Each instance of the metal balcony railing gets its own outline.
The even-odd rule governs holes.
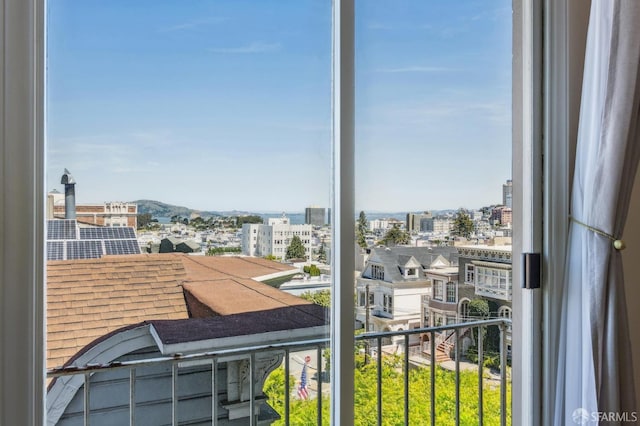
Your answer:
[[[323,377],[322,372],[322,351],[329,346],[329,338],[313,340],[291,342],[204,353],[119,362],[102,365],[71,366],[48,370],[47,379],[74,376],[84,376],[83,397],[83,425],[89,426],[91,419],[91,376],[95,373],[117,370],[127,370],[129,387],[129,425],[134,426],[136,422],[136,370],[145,367],[162,365],[171,367],[171,425],[179,425],[178,408],[178,381],[179,369],[194,365],[208,365],[211,373],[211,425],[216,426],[219,422],[218,390],[218,364],[230,359],[246,359],[249,364],[249,400],[249,415],[248,424],[258,425],[258,416],[256,410],[257,393],[255,384],[256,376],[256,354],[278,351],[284,355],[283,363],[285,379],[291,376],[290,355],[305,350],[314,349],[317,353],[316,369],[317,373],[317,425],[327,424],[328,419],[323,419],[322,398]],[[501,426],[506,426],[508,421],[507,398],[507,328],[512,321],[502,318],[464,323],[394,332],[366,333],[356,336],[354,340],[367,342],[369,349],[366,355],[376,362],[377,380],[376,400],[377,412],[377,425],[384,424],[382,377],[383,343],[393,338],[402,345],[404,394],[404,425],[416,424],[416,419],[410,419],[409,404],[410,399],[409,382],[410,356],[421,355],[410,346],[410,335],[429,335],[430,353],[435,354],[437,337],[451,331],[455,337],[453,342],[459,342],[465,331],[473,329],[482,330],[493,326],[499,328],[500,336],[500,406],[499,421]],[[477,338],[478,358],[478,394],[477,409],[479,426],[484,424],[483,396],[484,361],[483,338]],[[460,372],[461,344],[454,344],[455,404],[455,424],[460,425]],[[430,371],[430,425],[439,424],[436,415],[436,361],[427,367]],[[292,391],[289,380],[284,379],[284,409],[282,419],[286,425],[290,425],[290,402]]]

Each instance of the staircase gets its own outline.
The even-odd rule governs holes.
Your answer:
[[[455,334],[453,333],[446,337],[442,335],[436,336],[435,342],[436,346],[435,351],[435,357],[436,363],[440,363],[446,361],[451,361],[452,359],[449,355],[455,347]],[[430,344],[428,341],[424,344],[426,345],[424,352],[424,355],[431,360],[430,348]],[[465,328],[460,330],[459,335],[461,338],[470,329]]]
[[[451,361],[449,354],[453,346],[453,344],[437,337],[436,339],[435,358],[436,363],[440,363],[446,361]],[[426,357],[426,358],[431,359],[430,346],[430,342],[425,342],[426,347],[423,353]]]
[[[454,345],[450,343],[445,340],[439,344],[436,348],[436,363],[438,363],[451,360],[451,357],[449,355],[454,346]]]

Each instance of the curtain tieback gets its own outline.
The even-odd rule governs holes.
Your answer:
[[[613,245],[615,249],[620,251],[625,249],[626,246],[623,240],[617,238],[612,235],[600,230],[600,229],[593,227],[578,220],[572,216],[569,216],[570,220],[579,225],[580,225],[597,234],[605,237],[613,241]]]

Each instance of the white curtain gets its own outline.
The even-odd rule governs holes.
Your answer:
[[[621,254],[614,246],[613,240],[622,239],[634,178],[640,157],[640,0],[593,0],[589,24],[571,209],[573,219],[570,229],[563,298],[563,308],[559,338],[555,417],[555,425],[588,424],[610,424],[622,424],[621,420],[632,419],[636,411]]]

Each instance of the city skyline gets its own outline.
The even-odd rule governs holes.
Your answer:
[[[151,199],[202,210],[299,211],[313,204],[329,206],[330,183],[331,65],[331,1],[310,0],[269,2],[225,1],[184,3],[139,1],[83,2],[58,1],[48,6],[47,143],[47,190],[60,189],[59,177],[67,167],[77,180],[78,203]],[[425,205],[436,209],[473,208],[501,202],[501,184],[510,178],[511,11],[509,1],[480,2],[468,0],[453,4],[407,0],[392,4],[374,0],[356,3],[356,211],[421,211]]]

